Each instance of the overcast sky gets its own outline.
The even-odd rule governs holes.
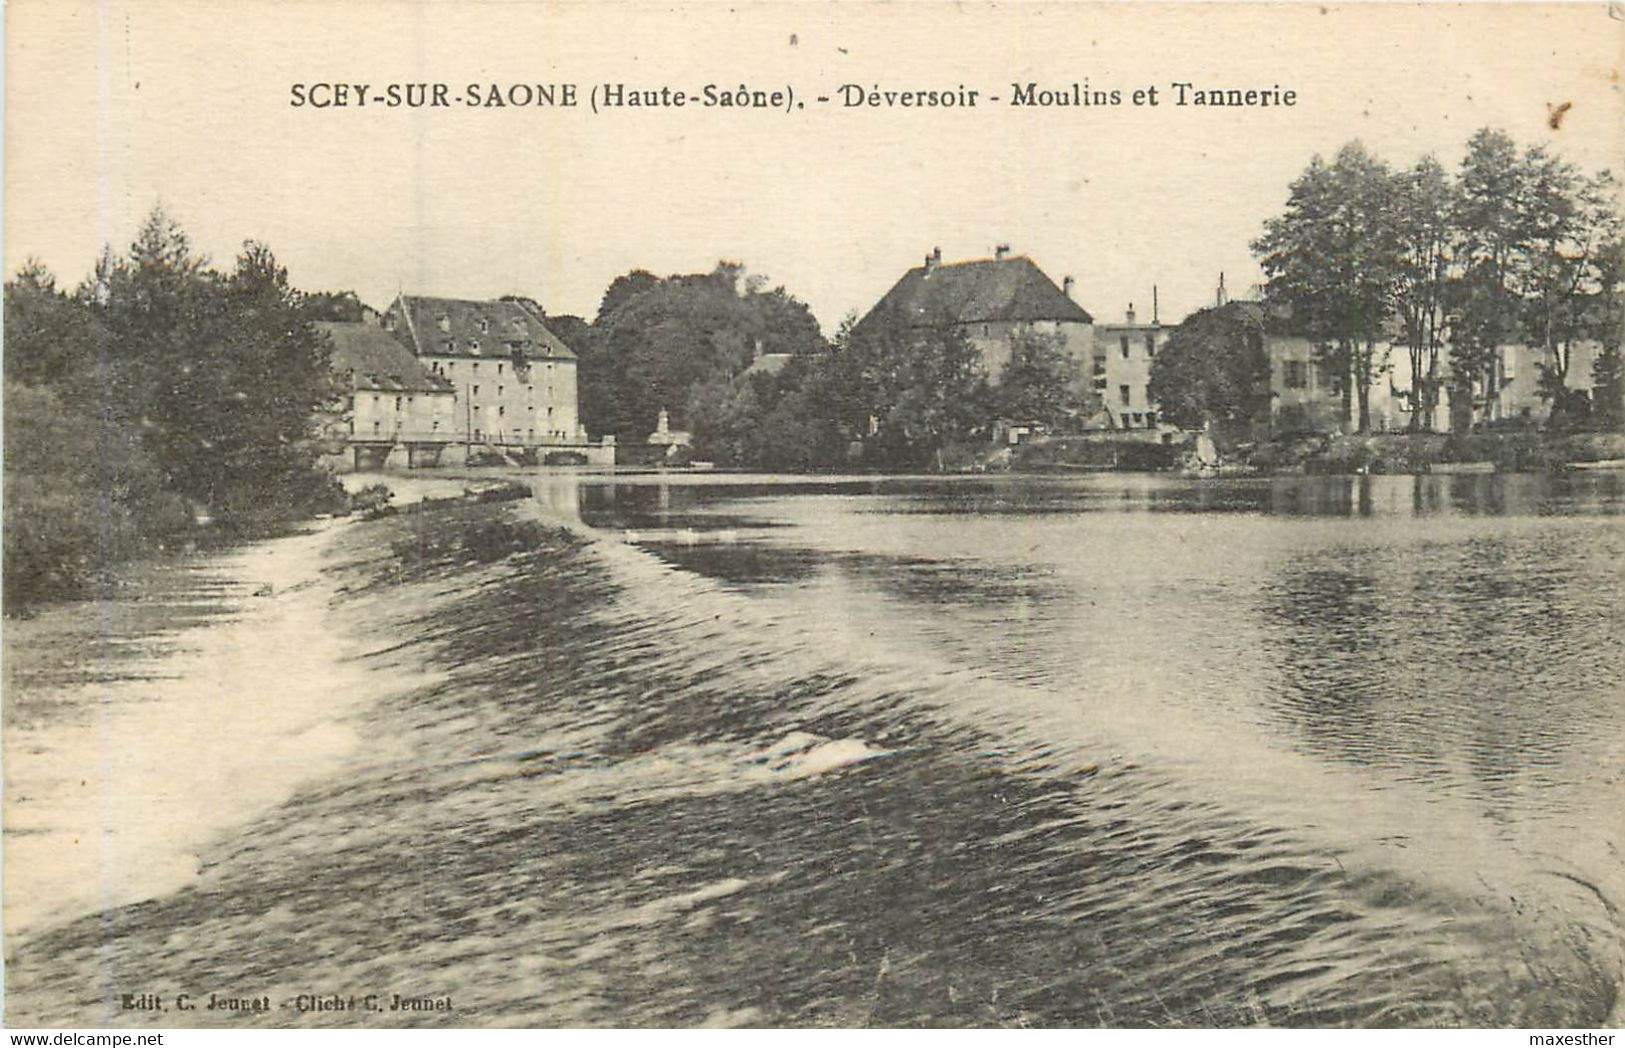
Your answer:
[[[126,246],[144,212],[160,200],[203,250],[224,263],[247,237],[267,241],[303,289],[352,289],[380,308],[398,291],[461,297],[530,294],[552,312],[591,315],[607,282],[634,266],[664,274],[708,269],[720,257],[739,261],[807,301],[829,332],[848,310],[864,310],[934,245],[949,259],[983,256],[1004,241],[1055,277],[1076,276],[1078,300],[1100,319],[1117,319],[1131,299],[1145,315],[1155,283],[1168,321],[1209,302],[1220,270],[1237,289],[1260,279],[1247,246],[1310,157],[1356,137],[1395,163],[1433,151],[1452,167],[1473,128],[1495,124],[1525,143],[1545,143],[1588,169],[1623,168],[1625,17],[1599,3],[1555,6],[1089,6],[902,3],[597,6],[514,3],[78,3],[73,0],[12,0],[6,7],[5,265],[10,274],[31,254],[76,284],[104,242]],[[318,109],[290,107],[290,84],[333,80],[381,85],[417,81],[579,84],[792,86],[808,105],[800,112],[674,111]],[[899,89],[973,87],[1006,100],[960,111],[852,110],[812,101],[846,83]],[[1011,109],[1012,81],[1061,88],[1086,79],[1094,89],[1160,87],[1162,107]],[[1243,111],[1171,106],[1168,84],[1295,89],[1295,108]],[[1549,105],[1572,102],[1559,131],[1548,127]]]

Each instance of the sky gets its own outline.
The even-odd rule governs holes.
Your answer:
[[[985,256],[1004,242],[1055,278],[1075,277],[1077,299],[1100,320],[1117,320],[1131,301],[1145,317],[1155,285],[1165,322],[1210,303],[1220,271],[1234,291],[1262,279],[1248,247],[1310,158],[1356,138],[1396,165],[1432,152],[1453,167],[1474,128],[1497,125],[1525,144],[1544,144],[1588,170],[1625,169],[1625,14],[1618,5],[1349,5],[946,3],[541,4],[521,2],[112,2],[13,0],[6,5],[4,260],[8,275],[35,256],[71,285],[87,274],[101,245],[127,246],[145,212],[160,201],[204,253],[227,264],[248,237],[269,243],[299,288],[354,291],[381,308],[399,292],[474,298],[528,294],[552,313],[593,314],[608,282],[632,268],[689,273],[732,259],[806,301],[829,333],[849,311],[864,311],[935,246],[947,261]],[[708,84],[794,90],[803,110],[483,108],[293,107],[292,84],[445,82],[456,96],[469,84],[614,83],[695,91]],[[838,103],[843,83],[890,90],[976,88],[984,95],[975,109],[848,108]],[[1170,105],[1171,84],[1296,90],[1294,107],[1242,110]],[[1123,91],[1122,106],[1011,107],[1011,84]],[[1133,107],[1132,91],[1155,84],[1164,104]],[[1555,130],[1548,114],[1564,101],[1572,104]]]

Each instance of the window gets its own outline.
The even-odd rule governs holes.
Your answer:
[[[394,410],[398,413],[402,408],[403,398],[399,396],[395,397]]]
[[[481,352],[481,342],[477,339],[471,339],[468,344],[469,352],[477,354]]]
[[[1283,362],[1283,385],[1289,389],[1304,389],[1307,385],[1308,369],[1306,361],[1292,360]]]
[[[348,421],[348,428],[349,432],[353,435],[355,431],[355,422],[353,418]]]
[[[381,421],[376,420],[373,422],[374,434],[381,432]]]
[[[448,374],[454,370],[455,366],[455,362],[446,362],[445,367],[445,372]]]
[[[982,327],[982,333],[983,337],[989,336],[989,325],[985,324]]]
[[[1130,340],[1127,334],[1120,336],[1120,351],[1123,359],[1128,359],[1130,356]]]
[[[478,374],[478,363],[477,361],[471,365],[473,374]]]
[[[379,405],[381,399],[378,394],[373,394],[371,398],[372,404],[375,406]]]
[[[450,332],[450,320],[447,314],[443,313],[437,316],[436,322],[438,329],[442,332]]]
[[[482,316],[476,321],[478,330],[483,334],[489,332],[489,324],[488,319]]]
[[[1131,387],[1126,384],[1119,386],[1120,396],[1120,401],[1122,405],[1126,406],[1131,403]]]
[[[499,417],[505,416],[505,406],[499,404],[498,411]]]
[[[1152,411],[1147,411],[1144,416],[1146,426],[1149,428],[1153,428],[1157,425],[1156,418],[1157,420],[1156,412]]]
[[[497,363],[497,373],[499,376],[503,374],[503,370],[504,366],[502,363]]]
[[[480,390],[480,386],[476,384],[472,386],[471,393],[476,396],[479,395]]]
[[[432,425],[431,427],[432,431],[438,431],[440,427],[440,420],[436,419],[432,421]]]
[[[505,387],[502,385],[498,385],[498,397],[503,396],[505,392]]]
[[[1155,335],[1151,333],[1147,333],[1145,337],[1145,345],[1147,357],[1154,357],[1155,353]]]

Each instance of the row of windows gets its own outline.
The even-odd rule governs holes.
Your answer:
[[[452,375],[455,371],[456,361],[440,362],[436,361],[431,364],[431,369],[435,374],[444,375]],[[496,361],[496,373],[499,377],[504,374],[505,363]],[[475,361],[470,364],[472,374],[479,375],[480,361]],[[553,369],[553,364],[549,362],[546,366],[547,375],[551,376]],[[525,377],[522,370],[519,377]]]
[[[470,385],[470,394],[476,396],[480,394],[481,386],[477,384]],[[545,394],[547,398],[552,399],[554,394],[554,388],[550,385],[545,388]],[[496,392],[499,397],[505,395],[505,386],[497,385]],[[533,396],[534,391],[534,387],[527,385],[525,391],[527,396]]]
[[[444,333],[449,333],[451,327],[449,314],[439,314],[436,318],[437,328]],[[475,324],[478,331],[483,334],[489,333],[491,326],[488,317],[481,316],[476,318]],[[527,328],[523,318],[515,317],[509,322],[514,331],[522,334],[527,333]]]
[[[1123,359],[1130,359],[1131,353],[1131,337],[1126,334],[1120,336],[1120,352]],[[1147,333],[1144,337],[1144,345],[1147,357],[1155,357],[1156,343],[1155,334]]]
[[[409,406],[415,403],[415,397],[409,395],[403,397],[397,395],[394,399],[394,409],[397,413],[402,410],[404,406]],[[383,398],[375,393],[371,398],[371,403],[375,408],[380,406]],[[479,395],[480,387],[476,385],[471,388],[472,395]],[[545,408],[550,419],[554,410],[553,406]],[[498,386],[497,392],[500,397],[504,392],[506,387]],[[481,404],[472,404],[473,410],[477,411],[482,410]],[[505,414],[505,406],[498,406],[499,414]],[[527,404],[527,411],[534,411],[534,405]],[[531,387],[526,387],[527,394],[531,393]],[[547,392],[551,396],[552,391],[550,387]]]

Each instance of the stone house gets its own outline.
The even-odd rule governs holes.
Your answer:
[[[454,387],[461,416],[456,422],[459,438],[471,447],[483,445],[500,450],[586,445],[587,438],[578,418],[576,355],[548,329],[541,316],[526,305],[510,301],[481,301],[400,295],[382,315],[382,327],[404,345],[430,373]]]
[[[348,395],[341,414],[328,422],[328,433],[344,457],[343,467],[373,469],[389,466],[419,467],[438,464],[446,447],[458,439],[456,395],[450,382],[426,369],[399,341],[373,323],[317,323],[332,345],[331,369]]]
[[[922,265],[908,270],[853,329],[858,334],[889,327],[957,329],[977,351],[989,379],[996,384],[1010,357],[1013,338],[1023,330],[1060,334],[1065,352],[1079,364],[1081,374],[1087,375],[1094,343],[1092,316],[1071,297],[1073,282],[1068,276],[1059,287],[1027,256],[1010,255],[1008,245],[1001,245],[992,257],[944,264],[939,247],[926,256]],[[1088,392],[1086,377],[1078,391],[1081,400]]]

